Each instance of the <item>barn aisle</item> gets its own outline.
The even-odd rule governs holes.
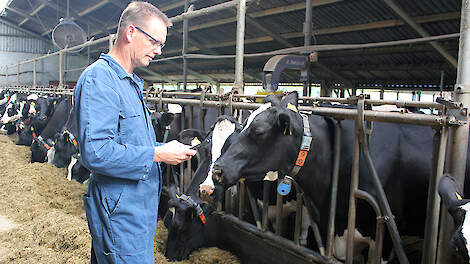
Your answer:
[[[0,264],[7,263],[15,263],[19,264],[28,263],[89,263],[90,239],[81,197],[86,191],[86,184],[82,185],[75,181],[67,181],[66,176],[66,169],[57,168],[49,164],[29,163],[30,157],[29,147],[15,145],[13,136],[0,135],[0,214],[4,228],[0,228]],[[236,257],[225,251],[215,248],[208,248],[193,253],[188,260],[180,263],[239,263]],[[156,251],[155,255],[156,263],[167,263],[162,252],[164,253],[167,231],[159,220],[156,238]]]

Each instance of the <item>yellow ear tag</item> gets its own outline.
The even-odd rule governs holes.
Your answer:
[[[21,101],[22,105],[23,104],[27,103],[25,101]]]
[[[292,135],[292,133],[290,129],[289,130],[288,132],[287,129],[288,131],[288,127],[286,126],[283,133],[285,134],[283,135]]]
[[[33,131],[34,131],[34,129],[31,125],[30,130]]]
[[[191,141],[191,146],[195,146],[201,143],[199,139],[196,137]]]
[[[57,104],[56,103],[56,101],[53,101],[53,105]]]
[[[30,105],[32,106],[35,106],[35,103],[33,102],[32,101]]]
[[[462,200],[462,198],[456,191],[455,194],[458,199],[458,200]]]
[[[287,104],[287,108],[295,112],[298,112],[297,107],[289,103]]]

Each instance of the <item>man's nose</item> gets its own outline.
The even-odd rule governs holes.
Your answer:
[[[159,55],[163,54],[162,53],[161,47],[162,46],[158,45],[154,48],[153,52],[154,54],[154,56]]]

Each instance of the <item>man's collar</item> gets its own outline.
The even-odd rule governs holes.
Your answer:
[[[123,79],[127,77],[131,78],[133,81],[140,85],[143,84],[143,80],[134,73],[131,75],[125,71],[121,65],[111,56],[108,54],[101,53],[103,54],[100,55],[100,59],[107,61],[110,66],[116,73],[120,79]]]

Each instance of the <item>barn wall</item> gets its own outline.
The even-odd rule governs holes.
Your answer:
[[[38,57],[57,50],[52,43],[42,39],[36,38],[23,31],[0,22],[0,85],[18,85],[18,80],[17,76],[18,68],[15,64]],[[58,83],[59,77],[59,56],[52,56],[38,61],[36,66],[37,76],[37,85],[49,85],[50,81]],[[33,85],[33,63],[29,63],[20,65],[20,85]],[[88,64],[87,58],[83,56],[69,53],[67,61],[67,69],[74,69],[83,67]],[[76,82],[81,72],[81,71],[68,72],[65,77],[67,82]],[[8,72],[8,78],[5,76]]]

